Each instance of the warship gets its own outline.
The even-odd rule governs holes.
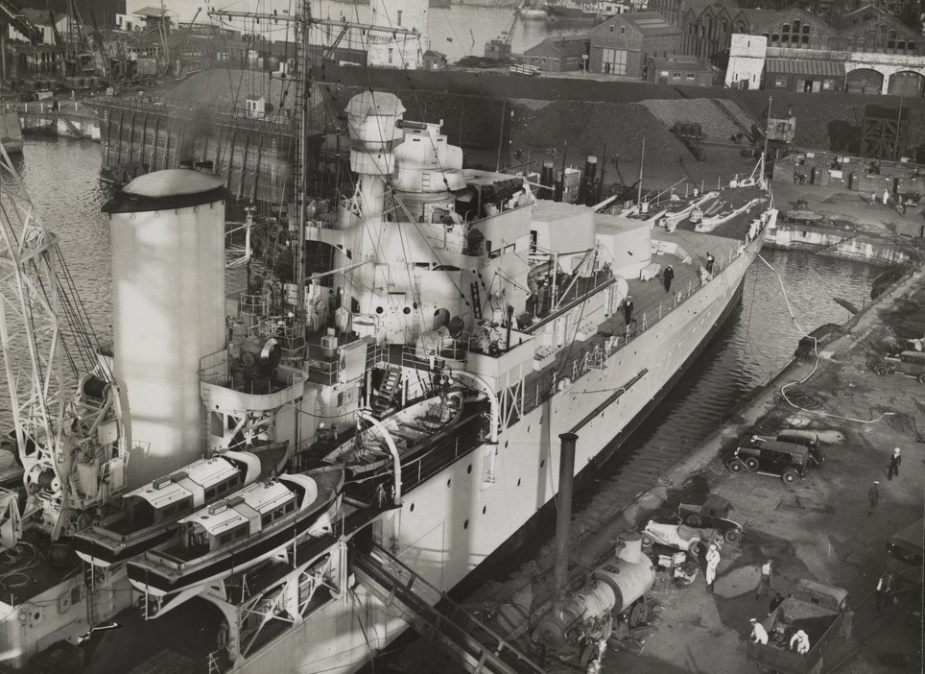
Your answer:
[[[70,657],[93,671],[106,671],[105,657],[128,652],[125,614],[193,626],[201,633],[189,666],[220,672],[354,672],[410,628],[426,630],[465,660],[492,664],[495,671],[539,670],[505,638],[453,607],[445,595],[532,522],[558,495],[560,478],[559,436],[576,438],[573,475],[595,471],[660,401],[737,307],[745,274],[777,218],[762,166],[710,194],[733,214],[702,232],[688,220],[666,217],[701,207],[705,195],[675,196],[658,204],[573,204],[551,201],[542,177],[465,168],[461,149],[450,144],[439,123],[407,121],[401,101],[392,93],[367,91],[353,97],[345,109],[354,192],[325,202],[302,195],[279,236],[295,263],[290,273],[253,279],[244,290],[225,294],[225,190],[223,180],[206,170],[166,169],[135,178],[103,208],[110,216],[113,274],[113,344],[93,346],[92,374],[51,388],[41,376],[24,376],[11,357],[10,334],[49,351],[25,348],[34,375],[61,350],[60,307],[70,287],[56,275],[56,239],[4,185],[4,353],[25,490],[0,492],[0,529],[5,577],[30,571],[30,582],[5,585],[0,624],[3,664],[16,669]],[[204,494],[138,550],[98,559],[91,542],[128,529],[131,502],[146,491],[190,483],[188,466],[223,456],[239,464],[243,453],[261,458],[261,478],[235,478],[234,489]],[[41,334],[9,329],[29,309],[46,309],[51,329]]]

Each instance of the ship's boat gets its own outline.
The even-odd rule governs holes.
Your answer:
[[[449,434],[463,415],[463,389],[458,388],[410,405],[391,414],[367,428],[356,432],[352,437],[323,458],[325,462],[344,465],[352,476],[368,477],[388,468],[394,457],[398,457],[401,462],[412,459],[432,445],[437,435]]]
[[[177,534],[169,540],[128,563],[129,580],[138,590],[154,596],[161,596],[201,586],[247,570],[309,536],[318,535],[330,529],[332,519],[340,504],[344,477],[344,468],[334,466],[312,470],[304,474],[284,474],[276,478],[257,482],[229,497],[181,520]]]
[[[82,560],[104,568],[119,563],[138,555],[171,538],[176,531],[180,519],[218,501],[256,481],[260,473],[260,459],[249,452],[228,451],[207,459],[202,459],[126,494],[122,503],[122,510],[104,524],[90,526],[73,536],[75,551]]]

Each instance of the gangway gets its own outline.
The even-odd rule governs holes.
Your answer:
[[[466,670],[475,674],[544,674],[544,670],[470,613],[451,600],[389,552],[376,545],[364,549],[355,538],[351,545],[351,557],[358,580],[386,605],[397,606],[403,612],[403,617],[419,634],[435,641],[454,656],[458,657]]]

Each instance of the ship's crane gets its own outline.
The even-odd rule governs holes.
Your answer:
[[[0,192],[0,343],[10,396],[16,447],[24,472],[26,502],[21,517],[23,528],[36,527],[54,539],[91,524],[94,517],[105,516],[106,506],[123,492],[128,454],[118,391],[110,369],[111,357],[103,355],[60,253],[57,237],[44,228],[5,150],[0,144],[0,170],[3,182]],[[9,534],[1,541],[6,547],[17,542],[17,512],[7,495],[0,494],[0,534]]]
[[[17,6],[9,0],[0,0],[0,17],[4,17],[7,23],[12,26],[20,33],[28,38],[32,44],[39,44],[43,42],[44,36],[42,29],[31,23]]]

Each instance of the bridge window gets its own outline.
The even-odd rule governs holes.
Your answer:
[[[790,31],[790,24],[784,24],[782,28],[782,33],[789,35]]]

